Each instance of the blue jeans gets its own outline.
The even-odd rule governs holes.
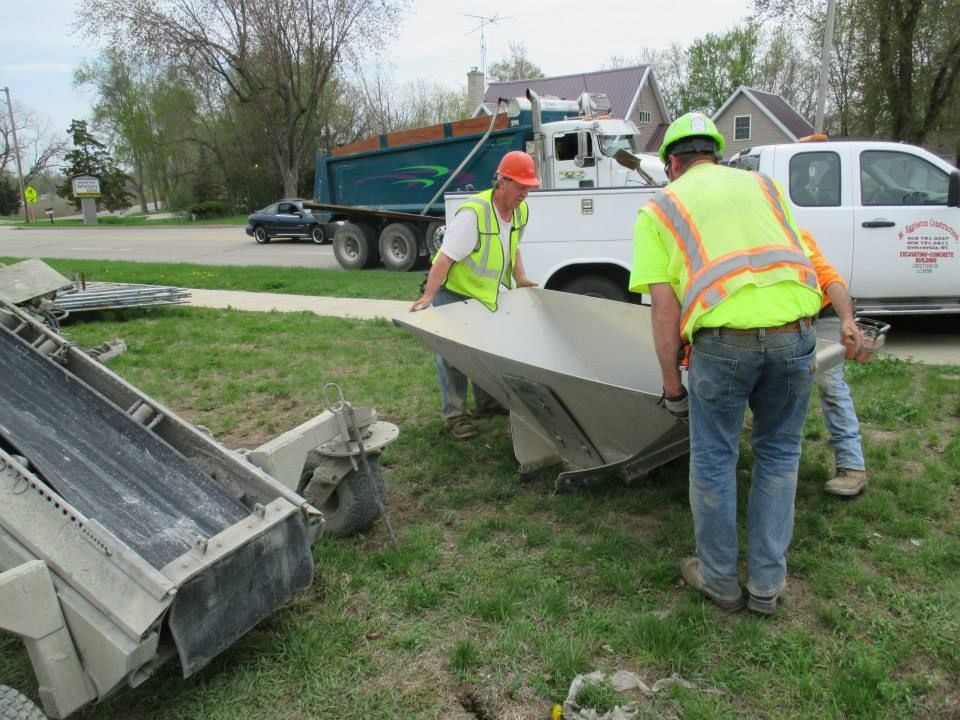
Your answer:
[[[789,333],[720,334],[713,330],[700,331],[695,338],[689,365],[690,497],[701,577],[705,585],[717,596],[739,598],[736,470],[745,410],[748,404],[753,414],[751,440],[754,456],[747,511],[748,591],[758,597],[776,596],[784,586],[786,571],[785,554],[791,540],[794,521],[794,503],[803,427],[816,367],[815,336],[812,326]]]
[[[440,389],[441,401],[441,416],[444,421],[450,421],[467,415],[466,402],[468,390],[468,377],[449,364],[438,352],[435,357]],[[469,298],[441,287],[433,300],[432,305],[436,307],[457,302],[461,302]],[[473,387],[475,407],[479,409],[489,409],[498,405],[497,401],[485,391],[474,383]]]
[[[845,381],[845,364],[842,359],[839,364],[818,374],[816,379],[824,422],[830,434],[830,444],[834,451],[836,467],[857,470],[865,470],[860,428],[849,387]],[[816,336],[836,342],[841,342],[841,326],[838,317],[818,319]]]

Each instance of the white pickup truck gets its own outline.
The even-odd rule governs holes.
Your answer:
[[[918,147],[881,141],[831,141],[763,146],[742,151],[729,162],[732,166],[761,172],[777,179],[785,187],[797,223],[813,232],[824,253],[846,280],[860,312],[872,315],[916,313],[960,313],[960,173],[943,160]],[[632,255],[632,232],[637,210],[658,190],[632,187],[533,191],[528,198],[532,218],[521,244],[527,273],[544,287],[625,300],[640,300],[626,292]],[[468,194],[451,194],[446,197],[448,219]]]

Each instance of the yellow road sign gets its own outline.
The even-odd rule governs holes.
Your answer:
[[[37,190],[31,186],[27,186],[24,190],[24,195],[27,202],[32,204],[37,202],[38,196]]]

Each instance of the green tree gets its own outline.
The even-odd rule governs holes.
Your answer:
[[[128,177],[118,167],[107,151],[105,146],[90,133],[86,121],[73,120],[68,131],[73,141],[74,148],[66,153],[65,181],[58,187],[57,194],[73,203],[78,210],[81,201],[73,195],[71,179],[79,175],[89,175],[99,178],[101,195],[97,200],[97,207],[113,211],[128,207],[128,194],[125,187]]]
[[[507,57],[492,64],[488,69],[488,73],[493,80],[502,82],[518,80],[543,78],[545,73],[527,57],[527,49],[524,43],[516,43],[510,42],[509,47],[510,51]]]
[[[118,159],[132,168],[132,181],[143,213],[148,211],[146,192],[148,184],[155,179],[158,161],[154,156],[158,147],[151,121],[149,92],[155,81],[151,76],[142,77],[144,66],[137,67],[129,62],[116,50],[106,49],[97,62],[83,64],[74,71],[74,85],[92,84],[98,92],[98,98],[94,105],[94,122],[109,132],[111,142]]]
[[[689,68],[686,88],[681,91],[682,104],[686,111],[697,110],[709,113],[714,112],[742,85],[754,88],[760,76],[757,59],[759,46],[759,28],[753,23],[746,23],[722,34],[708,34],[703,38],[695,40],[687,51]]]
[[[296,195],[300,167],[311,160],[325,87],[334,76],[336,64],[351,52],[361,52],[364,46],[374,47],[397,26],[403,0],[247,0],[173,0],[159,5],[149,0],[87,0],[79,11],[80,25],[89,35],[108,38],[110,47],[130,49],[153,60],[178,64],[188,69],[196,86],[224,98],[229,95],[254,109],[269,151],[269,158],[281,174],[285,195]]]
[[[5,174],[0,173],[0,216],[5,215],[13,215],[19,212],[20,206],[20,198],[19,189],[15,180]]]
[[[837,0],[835,29],[832,41],[833,52],[829,75],[830,95],[840,134],[876,136],[922,144],[931,133],[960,134],[960,120],[954,112],[960,73],[960,37],[955,30],[960,24],[960,0]],[[811,0],[755,0],[755,7],[760,15],[774,22],[787,18],[802,18],[815,35],[814,41],[822,40],[824,7]]]

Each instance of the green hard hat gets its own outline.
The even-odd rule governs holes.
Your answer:
[[[697,144],[691,143],[687,152],[708,152],[712,149],[717,156],[721,156],[725,146],[725,140],[711,119],[701,112],[690,112],[675,120],[666,130],[663,141],[659,149],[659,156],[662,162],[666,163],[668,152],[672,146],[684,140],[696,138],[709,139],[714,147],[709,147],[710,143]]]

